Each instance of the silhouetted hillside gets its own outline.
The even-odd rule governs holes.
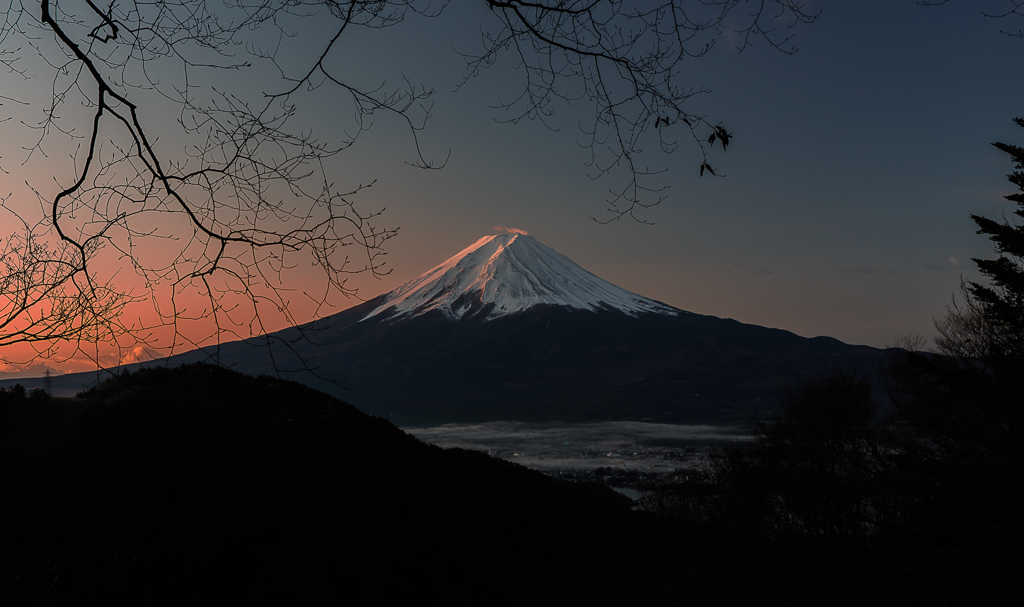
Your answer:
[[[989,432],[954,444],[962,453],[917,440],[910,424],[930,419],[905,408],[895,425],[877,417],[868,379],[839,371],[781,395],[781,413],[754,426],[754,441],[713,453],[709,470],[691,472],[683,482],[645,492],[646,511],[631,510],[627,500],[602,486],[565,483],[477,452],[427,446],[391,425],[300,384],[192,364],[183,368],[142,370],[110,380],[78,399],[48,399],[43,392],[0,390],[0,591],[0,603],[165,605],[200,604],[529,604],[636,605],[773,604],[777,605],[1002,604],[1020,593],[1020,444],[1017,424],[985,422]]]
[[[601,602],[634,593],[636,568],[618,563],[618,551],[628,550],[634,517],[624,499],[605,487],[567,484],[480,453],[427,446],[384,421],[299,384],[265,377],[254,378],[203,364],[173,369],[149,369],[109,380],[77,399],[15,399],[4,403],[0,443],[3,531],[0,567],[0,603],[79,602],[92,598],[128,604],[179,604],[187,600],[239,604],[276,598],[293,605],[354,598],[357,604],[384,603],[396,598],[443,596],[446,602],[483,603],[542,596],[571,601]]]

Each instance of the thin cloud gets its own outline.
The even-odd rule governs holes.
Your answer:
[[[838,269],[842,273],[859,274],[897,274],[896,270],[889,268],[878,266],[849,266]]]
[[[141,361],[143,356],[147,354],[146,350],[140,346],[136,346],[130,350],[121,358],[121,364],[127,364]]]
[[[492,228],[492,229],[498,232],[512,234],[518,234],[526,236],[530,236],[527,231],[517,228],[513,228],[501,226],[496,226]]]
[[[122,365],[144,362],[156,359],[156,357],[153,352],[142,346],[136,346],[123,354],[117,364]]]
[[[536,470],[572,469],[594,471],[598,468],[612,466],[626,470],[647,471],[657,467],[667,471],[672,468],[702,465],[695,452],[703,452],[706,447],[749,440],[749,435],[740,428],[707,426],[693,426],[639,422],[602,422],[586,424],[498,422],[479,424],[453,424],[437,427],[402,429],[424,442],[446,448],[458,447],[486,452],[491,456],[514,462]],[[693,455],[683,456],[688,451]]]
[[[690,441],[740,441],[749,438],[740,428],[699,425],[660,424],[640,422],[598,422],[586,424],[565,424],[557,422],[537,423],[499,421],[476,424],[449,424],[433,427],[404,427],[405,431],[425,442],[446,448],[457,447],[486,451],[490,449],[517,449],[525,451],[537,451],[568,445],[587,445],[598,450],[621,449],[628,445],[665,445],[672,446]]]
[[[739,264],[734,264],[734,268],[742,270],[747,271],[755,275],[760,276],[772,275],[775,272],[763,266],[750,266],[744,263]]]
[[[56,376],[64,373],[43,364],[25,365],[12,363],[0,362],[0,379],[11,379],[34,378],[42,377],[46,371],[50,369],[51,375]]]
[[[937,262],[922,260],[918,260],[918,266],[927,270],[945,272],[945,271],[960,270],[962,266],[961,262],[955,257],[951,256],[941,263]]]

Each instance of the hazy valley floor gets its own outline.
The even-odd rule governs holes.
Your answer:
[[[459,448],[475,450],[566,480],[600,482],[614,487],[636,489],[648,485],[683,480],[688,474],[706,468],[708,451],[714,448],[749,440],[749,433],[740,427],[726,426],[664,424],[627,421],[574,424],[555,422],[520,422],[499,421],[477,424],[448,424],[425,427],[407,427],[401,428],[424,442],[444,448]]]

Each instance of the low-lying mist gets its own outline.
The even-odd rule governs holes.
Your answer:
[[[591,471],[603,467],[650,472],[664,472],[702,464],[707,448],[733,442],[749,440],[749,435],[740,427],[661,424],[629,421],[570,424],[558,422],[534,423],[500,421],[474,424],[448,424],[430,427],[407,427],[403,429],[424,442],[447,448],[454,447],[477,450],[542,471],[569,470]]]

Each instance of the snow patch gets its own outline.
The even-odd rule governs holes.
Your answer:
[[[649,312],[677,316],[679,310],[620,288],[588,272],[566,257],[526,235],[514,233],[486,236],[443,263],[386,295],[384,301],[362,320],[386,313],[388,317],[411,315],[417,316],[432,310],[439,310],[451,319],[461,319],[468,311],[492,304],[487,320],[522,311],[539,304],[564,306],[582,310],[616,309],[632,316]]]

